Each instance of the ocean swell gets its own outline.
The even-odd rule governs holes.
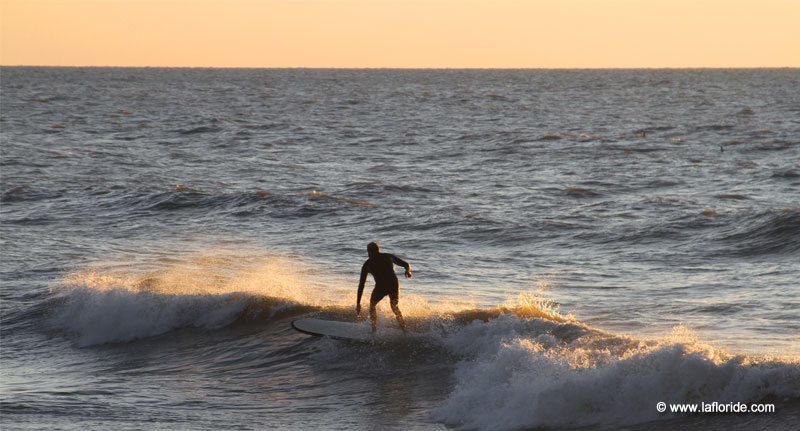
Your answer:
[[[769,210],[746,218],[726,229],[720,239],[722,243],[728,245],[727,249],[737,255],[744,256],[749,256],[771,254],[795,254],[800,251],[800,209],[794,208],[784,208],[786,209]]]

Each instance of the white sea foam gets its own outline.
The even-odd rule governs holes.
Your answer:
[[[168,295],[146,292],[137,292],[125,289],[112,289],[104,291],[98,291],[86,288],[74,288],[68,292],[66,302],[51,317],[49,324],[76,334],[80,347],[109,342],[124,341],[157,335],[182,327],[192,327],[215,328],[229,324],[243,311],[247,303],[247,297],[239,294],[215,295]]]
[[[275,312],[284,307],[301,305],[310,306],[323,306],[337,303],[337,291],[335,282],[323,289],[311,274],[309,267],[299,260],[276,256],[262,256],[248,259],[239,255],[214,254],[194,256],[176,260],[165,268],[155,271],[137,271],[131,268],[112,270],[86,269],[70,273],[54,291],[58,303],[51,312],[49,323],[55,328],[75,334],[79,345],[84,346],[110,342],[120,342],[162,334],[175,329],[185,327],[217,328],[231,323],[252,303],[268,298],[272,301],[268,311]]]
[[[657,402],[753,402],[768,396],[800,398],[800,364],[784,362],[754,362],[743,356],[733,356],[712,347],[689,340],[681,341],[674,339],[647,341],[610,335],[571,323],[558,323],[505,315],[485,323],[475,321],[447,340],[451,349],[464,357],[456,369],[456,386],[445,402],[434,411],[434,417],[449,424],[495,430],[541,427],[563,427],[630,424],[667,417],[656,412]]]

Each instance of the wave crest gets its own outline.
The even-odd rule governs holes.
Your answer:
[[[793,254],[800,251],[800,208],[787,208],[778,210],[770,210],[752,216],[737,224],[721,238],[721,242],[730,244],[730,250],[739,255],[747,256],[771,254]]]
[[[757,362],[742,356],[733,356],[715,348],[692,341],[645,341],[602,333],[580,325],[517,319],[507,315],[485,324],[468,326],[450,340],[450,347],[467,358],[457,365],[455,387],[443,404],[434,410],[434,417],[448,424],[481,429],[515,429],[545,427],[574,427],[600,425],[626,425],[669,417],[656,412],[657,402],[753,402],[772,396],[800,398],[800,365],[783,362]]]
[[[80,347],[111,342],[120,342],[162,334],[182,327],[218,328],[229,324],[245,314],[267,314],[268,318],[285,309],[307,310],[336,304],[338,289],[333,285],[323,285],[311,275],[313,271],[303,261],[277,256],[250,258],[239,255],[217,255],[197,255],[187,259],[176,259],[165,268],[150,271],[85,269],[68,274],[50,300],[56,303],[51,309],[49,323],[54,329],[66,331],[75,335]]]

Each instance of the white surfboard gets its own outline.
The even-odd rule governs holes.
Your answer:
[[[373,335],[369,322],[346,322],[326,320],[314,318],[304,318],[291,321],[291,326],[297,331],[316,336],[325,336],[336,339],[349,340],[365,342],[392,337],[397,337],[405,334],[400,330],[392,328],[378,327],[377,332]]]

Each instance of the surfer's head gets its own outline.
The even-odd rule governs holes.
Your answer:
[[[374,242],[370,242],[367,246],[368,257],[372,257],[377,256],[379,253],[379,247],[378,243]]]

